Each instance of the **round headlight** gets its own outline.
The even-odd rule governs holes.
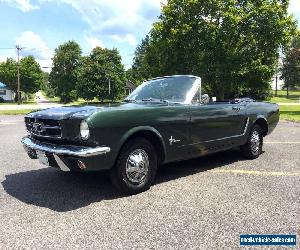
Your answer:
[[[87,140],[89,137],[90,133],[89,128],[87,122],[83,120],[80,125],[80,133],[81,137],[83,140]]]

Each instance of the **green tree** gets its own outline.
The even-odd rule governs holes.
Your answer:
[[[8,59],[4,62],[0,63],[0,81],[4,83],[12,90],[16,92],[17,92],[17,63],[14,59],[10,58],[6,58]]]
[[[268,92],[270,88],[270,82],[273,75],[278,57],[278,47],[287,44],[295,28],[295,22],[287,13],[288,1],[282,0],[263,0],[259,1],[229,0],[169,0],[163,9],[158,22],[154,24],[144,50],[137,48],[136,57],[143,60],[135,60],[138,64],[137,69],[133,68],[137,73],[145,71],[152,77],[161,75],[180,74],[195,74],[201,77],[207,91],[221,99],[232,97],[238,95],[250,95],[256,98],[263,98]]]
[[[54,91],[56,96],[59,96],[62,102],[66,103],[71,101],[77,98],[76,88],[77,82],[77,71],[80,64],[81,58],[81,49],[79,45],[74,41],[70,41],[61,45],[55,50],[55,54],[53,60],[53,67],[50,73],[49,82]]]
[[[20,74],[21,90],[26,93],[30,93],[31,94],[37,92],[40,88],[43,82],[43,73],[39,64],[38,64],[33,56],[29,56],[22,58],[20,61]]]
[[[83,58],[81,66],[78,73],[78,79],[79,79],[77,88],[79,96],[87,100],[91,100],[97,98],[102,101],[106,98],[113,100],[117,98],[122,94],[123,94],[125,81],[125,73],[124,68],[121,61],[121,57],[117,49],[108,50],[98,47],[93,50],[89,56]]]
[[[132,82],[136,84],[140,83],[144,80],[148,78],[151,78],[153,69],[149,68],[151,67],[148,63],[148,61],[145,56],[148,52],[149,55],[150,45],[150,37],[147,35],[142,41],[140,45],[138,45],[135,51],[132,68],[130,70],[128,75],[130,76]]]
[[[20,69],[20,90],[25,93],[30,94],[37,92],[39,90],[43,80],[43,74],[39,64],[38,64],[33,56],[26,56],[20,60],[19,71]],[[4,82],[9,88],[15,92],[17,92],[18,88],[17,83],[17,73],[18,63],[13,59],[9,58],[5,61],[0,64],[0,81]]]
[[[125,71],[126,81],[128,81],[135,84],[136,82],[136,78],[134,77],[132,68],[130,68]]]
[[[49,79],[49,73],[47,72],[43,72],[43,82],[41,86],[41,90],[43,90],[47,96],[52,97],[56,96],[55,95],[55,92],[51,85],[50,86]]]
[[[284,79],[286,90],[287,88],[287,99],[289,96],[289,89],[292,87],[300,87],[300,31],[297,31],[291,42],[290,46],[288,46],[285,50],[285,57],[283,61],[282,74],[282,79]]]

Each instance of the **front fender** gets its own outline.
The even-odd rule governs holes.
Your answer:
[[[255,124],[259,119],[263,119],[268,125],[268,121],[267,118],[263,115],[257,115],[255,119],[253,120],[253,124]]]
[[[131,137],[138,133],[145,132],[149,132],[156,136],[159,140],[162,146],[164,155],[166,155],[166,146],[162,136],[159,132],[158,130],[153,127],[149,126],[140,126],[132,128],[125,133],[122,137],[120,141],[121,148],[127,140]],[[120,147],[119,150],[121,149]]]
[[[264,133],[264,135],[265,137],[268,133],[269,135],[269,122],[267,118],[263,115],[258,115],[257,114],[256,119],[254,119],[253,125],[256,124],[260,125],[263,129]]]

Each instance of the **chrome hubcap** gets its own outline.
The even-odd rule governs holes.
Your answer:
[[[149,158],[146,152],[142,149],[137,149],[130,153],[128,157],[126,164],[126,175],[129,181],[135,184],[141,184],[145,179],[149,170]]]
[[[253,131],[252,135],[251,136],[250,143],[251,141],[251,149],[254,154],[258,153],[260,148],[260,136],[258,132],[257,131]]]

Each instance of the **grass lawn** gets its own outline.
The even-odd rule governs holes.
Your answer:
[[[58,97],[51,97],[45,96],[47,100],[48,100],[55,103],[59,103],[60,102],[60,98]]]
[[[275,90],[274,93],[273,91],[274,97],[272,97],[270,101],[276,103],[299,103],[300,97],[300,91],[290,91],[289,94],[289,98],[286,98],[286,91],[284,90],[278,90],[277,97],[275,97]]]
[[[296,121],[300,122],[300,105],[292,105],[288,106],[284,105],[281,105],[280,108],[280,119],[288,120],[292,121]]]
[[[23,102],[20,104],[25,105],[33,105],[37,103],[34,101],[25,101],[27,102]],[[14,103],[10,102],[3,102],[5,103],[0,103],[0,105],[19,105],[17,103],[13,102]]]
[[[85,100],[81,98],[78,99],[69,103],[64,104],[65,105],[69,106],[74,105],[101,105],[115,103],[121,102],[119,101],[121,100],[113,102],[110,100],[104,100],[104,102],[102,103],[97,99],[95,97],[95,99],[88,102]],[[60,102],[60,98],[58,97],[51,97],[47,96],[45,92],[42,92],[46,99],[50,101],[50,102],[63,104],[63,103]]]
[[[27,109],[25,110],[0,110],[0,115],[25,115],[35,110]]]
[[[79,99],[77,100],[76,100],[66,104],[66,105],[70,106],[68,105],[96,105],[98,102],[96,99],[89,102],[85,102],[87,101],[83,99]]]

